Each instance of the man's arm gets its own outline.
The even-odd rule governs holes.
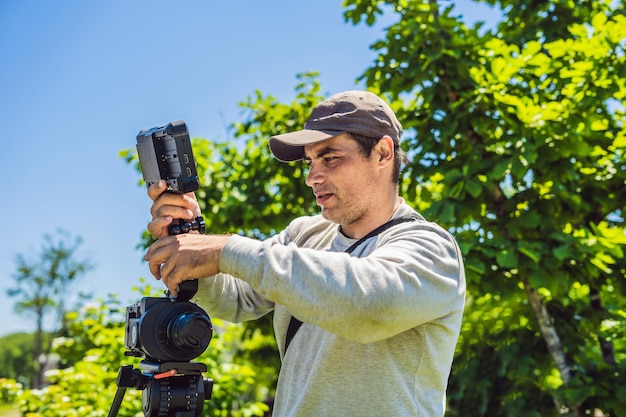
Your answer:
[[[274,303],[283,305],[301,321],[319,326],[328,331],[349,339],[365,343],[387,338],[428,322],[434,322],[453,312],[457,314],[462,311],[465,289],[464,273],[458,247],[451,236],[438,227],[421,222],[419,228],[414,225],[400,226],[384,238],[385,242],[366,257],[358,258],[343,253],[322,251],[268,242],[260,242],[235,235],[226,243],[220,262],[220,270],[245,280],[258,293]]]

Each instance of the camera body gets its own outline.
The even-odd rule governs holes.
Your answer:
[[[142,175],[147,187],[161,180],[165,180],[167,184],[167,191],[174,193],[186,193],[195,191],[199,189],[199,181],[194,157],[186,122],[179,120],[165,125],[143,130],[138,133],[136,147],[138,154]],[[174,221],[168,228],[169,234],[174,235],[196,231],[203,235],[207,229],[203,217],[199,216],[192,221],[178,220]]]
[[[178,193],[185,193],[195,191],[200,187],[190,139],[186,123],[180,120],[165,125],[143,130],[137,136],[137,149],[143,177],[148,187],[162,179],[166,181],[168,186],[168,191]]]
[[[179,362],[190,361],[204,352],[210,343],[212,336],[212,323],[207,313],[199,306],[187,300],[196,292],[186,287],[197,286],[197,280],[183,282],[181,286],[181,292],[177,298],[163,297],[144,297],[139,303],[126,307],[125,347],[129,349],[127,356],[145,357],[149,363]]]

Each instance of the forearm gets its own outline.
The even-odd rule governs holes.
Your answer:
[[[459,264],[451,247],[442,248],[438,243],[429,248],[420,247],[422,254],[416,257],[412,246],[400,247],[389,245],[364,258],[351,257],[344,253],[329,252],[278,244],[274,242],[260,242],[240,237],[235,237],[227,243],[220,262],[220,269],[247,281],[258,293],[277,304],[285,305],[289,311],[302,321],[316,325],[347,338],[360,341],[370,341],[384,339],[447,314],[457,298],[458,287]],[[438,266],[434,267],[431,259],[438,259]]]
[[[216,317],[233,322],[241,322],[258,318],[273,310],[274,304],[253,290],[248,283],[228,275],[221,273],[211,277],[199,279],[199,288],[197,294],[199,305],[205,309],[210,316]]]

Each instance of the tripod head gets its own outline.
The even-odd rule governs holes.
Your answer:
[[[123,394],[127,388],[133,388],[143,390],[142,395],[144,416],[200,417],[202,413],[202,406],[204,401],[210,399],[213,381],[202,377],[201,373],[207,370],[206,365],[200,363],[174,362],[159,364],[154,364],[142,361],[139,369],[135,369],[130,365],[121,366],[117,380],[118,390],[109,417],[115,416],[123,398]]]

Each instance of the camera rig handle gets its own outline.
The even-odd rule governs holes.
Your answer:
[[[196,293],[198,289],[198,281],[196,278],[191,280],[183,281],[178,287],[178,294],[175,299],[179,302],[189,301]],[[166,295],[171,298],[168,290]]]
[[[177,235],[187,233],[193,230],[197,231],[201,234],[204,234],[206,230],[205,222],[202,216],[198,216],[194,221],[190,222],[179,219],[177,224],[173,224],[168,227],[168,231],[169,235]],[[189,301],[198,290],[198,279],[192,279],[194,280],[183,281],[179,286],[178,294],[175,298],[179,301]],[[166,293],[167,297],[174,298],[168,289]]]
[[[203,216],[199,216],[190,222],[179,218],[178,222],[173,224],[168,227],[168,235],[177,235],[187,233],[191,231],[197,231],[201,234],[205,234],[206,230],[206,225]]]

